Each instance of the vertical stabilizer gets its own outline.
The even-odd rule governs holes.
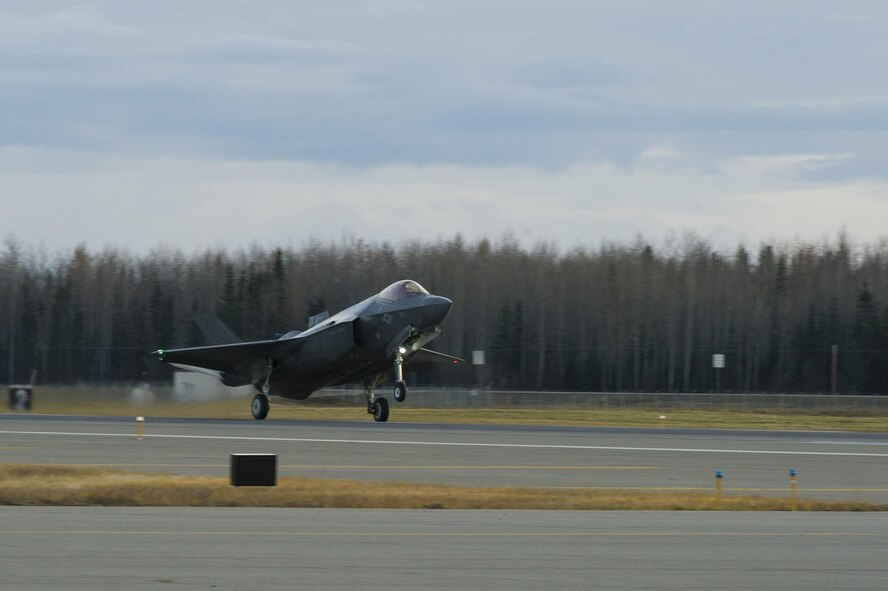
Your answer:
[[[239,343],[242,342],[240,338],[214,314],[207,312],[202,312],[194,315],[195,321],[211,345],[219,345]]]
[[[308,320],[308,329],[312,328],[317,325],[326,320],[330,317],[329,311],[325,311],[318,314],[311,316]]]

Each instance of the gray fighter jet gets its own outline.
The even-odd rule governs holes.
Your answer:
[[[254,385],[258,391],[251,403],[252,417],[263,420],[269,413],[269,394],[301,400],[324,387],[356,382],[364,383],[368,411],[378,423],[387,421],[389,414],[388,400],[375,395],[376,387],[385,382],[389,373],[394,375],[393,398],[402,403],[408,394],[403,375],[403,364],[439,363],[460,364],[462,359],[428,350],[423,347],[440,335],[442,322],[452,307],[450,299],[430,294],[414,280],[400,280],[379,293],[332,316],[325,314],[311,317],[308,330],[289,332],[274,340],[243,342],[212,346],[154,351],[151,355],[178,368],[213,375],[229,386]]]

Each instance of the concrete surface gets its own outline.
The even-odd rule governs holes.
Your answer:
[[[707,590],[711,589],[848,590],[884,589],[888,574],[883,552],[888,542],[888,515],[849,513],[746,513],[379,510],[0,507],[0,586],[5,591],[157,589],[485,589],[489,590],[612,589]]]

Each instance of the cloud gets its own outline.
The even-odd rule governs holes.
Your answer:
[[[888,210],[888,183],[876,181],[824,184],[808,182],[802,173],[813,164],[841,161],[842,155],[800,155],[795,157],[714,159],[652,147],[639,156],[639,166],[625,168],[604,162],[581,163],[559,171],[519,166],[491,167],[392,165],[369,168],[316,163],[110,157],[49,175],[41,173],[40,160],[67,160],[62,152],[5,150],[0,155],[9,166],[0,168],[0,205],[6,214],[0,224],[0,234],[13,232],[26,241],[58,249],[84,241],[96,249],[109,243],[143,251],[163,242],[191,249],[213,246],[301,244],[310,239],[337,240],[347,233],[379,241],[446,238],[459,233],[470,239],[494,238],[511,231],[525,244],[554,241],[566,248],[578,244],[596,246],[603,240],[630,240],[639,233],[655,241],[676,230],[692,230],[711,239],[719,248],[732,248],[739,242],[797,235],[813,241],[844,228],[857,238],[872,240],[885,234],[883,221]]]
[[[847,134],[826,141],[826,131],[886,131],[888,80],[878,74],[886,56],[878,28],[861,24],[888,16],[888,9],[858,10],[853,15],[805,10],[795,2],[736,5],[590,3],[562,2],[546,12],[522,3],[434,3],[355,1],[324,8],[311,3],[265,2],[250,8],[235,1],[189,4],[120,2],[55,9],[14,2],[0,20],[0,74],[4,79],[0,142],[15,146],[69,147],[163,157],[179,152],[243,159],[289,159],[374,167],[390,163],[564,166],[594,158],[619,160],[667,137],[699,152],[725,134],[745,134],[744,140],[762,151],[788,133],[804,134],[787,151],[805,151],[804,142],[826,143],[818,151],[863,153],[863,145]]]
[[[80,240],[147,248],[160,239],[185,245],[296,241],[307,235],[335,239],[345,230],[364,236],[495,235],[512,228],[524,241],[555,240],[563,245],[644,234],[654,236],[686,227],[726,242],[770,234],[830,235],[841,224],[868,237],[878,232],[873,220],[885,217],[888,79],[880,75],[887,57],[882,31],[888,8],[876,2],[836,11],[832,3],[794,1],[702,4],[688,0],[666,4],[560,1],[547,8],[516,2],[424,2],[368,0],[329,4],[277,0],[250,4],[228,0],[184,4],[162,0],[62,5],[11,1],[0,10],[0,200],[3,206],[0,232],[17,231],[57,247]],[[75,223],[54,226],[44,212],[59,211]]]

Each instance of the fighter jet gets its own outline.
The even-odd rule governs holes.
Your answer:
[[[332,316],[325,314],[310,318],[308,330],[287,332],[278,339],[179,349],[157,349],[151,356],[181,369],[213,375],[229,386],[254,385],[258,392],[252,400],[251,411],[254,419],[265,419],[269,412],[270,393],[302,401],[321,388],[349,383],[363,383],[368,413],[378,422],[386,422],[390,416],[387,398],[375,396],[375,388],[386,381],[388,375],[394,375],[393,398],[402,403],[408,394],[402,367],[408,362],[417,365],[430,362],[454,364],[462,363],[463,359],[424,349],[425,345],[440,335],[442,322],[453,305],[449,299],[431,294],[415,281],[401,279],[380,292]],[[234,339],[234,335],[225,329],[223,333]]]

